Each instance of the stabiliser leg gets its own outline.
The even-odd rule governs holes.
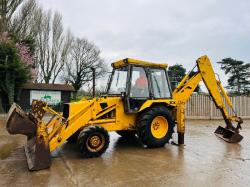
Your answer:
[[[178,144],[180,145],[184,144],[184,133],[179,133],[178,131]]]
[[[178,139],[178,143],[179,145],[183,145],[184,143],[185,126],[185,103],[181,102],[180,101],[177,105],[177,125]]]

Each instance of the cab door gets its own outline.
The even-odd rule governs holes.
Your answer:
[[[151,94],[150,90],[150,86],[149,81],[150,83],[150,78],[148,73],[148,69],[144,67],[136,66],[130,66],[129,79],[127,86],[128,89],[126,90],[125,103],[125,111],[128,113],[137,113],[144,102],[148,100],[149,99]]]

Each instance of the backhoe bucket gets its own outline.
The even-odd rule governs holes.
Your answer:
[[[36,119],[32,113],[25,113],[21,108],[21,107],[14,103],[10,109],[8,113],[6,124],[7,131],[11,134],[22,134],[27,136],[27,144],[24,146],[29,170],[37,170],[44,169],[50,167],[51,163],[51,160],[48,140],[46,132],[42,122],[38,122],[37,117]]]
[[[222,139],[227,142],[232,143],[236,143],[240,142],[243,138],[244,137],[239,134],[239,133],[229,129],[219,126],[215,131],[216,132],[214,132],[216,136]]]

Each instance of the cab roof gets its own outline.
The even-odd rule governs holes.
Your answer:
[[[168,67],[168,64],[165,64],[149,62],[140,60],[138,60],[130,58],[127,58],[120,60],[113,63],[112,62],[112,67],[114,68],[118,68],[126,66],[130,64],[135,65],[147,67],[161,68],[165,68]]]

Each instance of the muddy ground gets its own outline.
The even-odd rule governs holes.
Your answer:
[[[213,132],[218,125],[223,125],[223,121],[203,121],[197,120],[187,121],[186,128],[185,146],[179,147],[168,143],[164,148],[150,149],[143,148],[137,139],[125,140],[115,133],[111,133],[111,143],[106,153],[101,158],[87,159],[82,159],[75,145],[66,144],[59,150],[53,154],[52,167],[49,169],[36,172],[29,172],[27,168],[26,157],[25,158],[23,147],[25,139],[22,135],[11,136],[6,132],[2,117],[0,120],[0,186],[100,186],[203,186],[250,186],[250,121],[245,121],[242,132],[244,139],[240,144],[228,144],[216,137]],[[176,142],[176,135],[174,139]]]

